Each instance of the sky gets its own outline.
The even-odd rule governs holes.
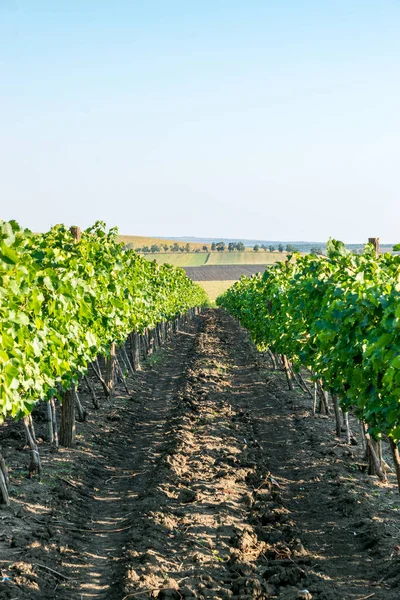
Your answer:
[[[400,242],[400,0],[201,0],[33,0],[0,0],[0,219],[16,219],[22,226],[41,232],[58,223],[87,227],[99,219],[129,235],[186,236],[282,240],[325,240],[330,236],[350,243],[378,236],[383,243]]]

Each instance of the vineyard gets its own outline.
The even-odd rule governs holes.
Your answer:
[[[370,472],[377,473],[384,482],[386,478],[382,465],[380,440],[385,437],[389,440],[400,490],[400,458],[398,448],[400,437],[400,327],[400,257],[389,254],[379,255],[372,244],[367,245],[363,255],[356,255],[346,250],[343,244],[333,240],[327,246],[328,256],[295,255],[267,270],[263,275],[242,279],[217,300],[250,331],[253,340],[260,349],[269,351],[275,365],[277,354],[281,359],[290,386],[303,365],[310,371],[315,381],[316,392],[319,387],[327,413],[329,410],[327,392],[331,393],[336,419],[336,433],[340,436],[341,426],[340,406],[342,408],[348,443],[353,436],[348,423],[348,411],[354,410],[363,429],[370,460]]]
[[[30,413],[38,402],[47,402],[52,427],[51,442],[58,445],[55,421],[54,397],[62,400],[60,443],[68,447],[73,445],[75,434],[75,404],[82,421],[84,416],[76,389],[79,378],[86,376],[90,364],[99,379],[107,396],[112,396],[116,372],[123,377],[123,369],[134,369],[127,353],[131,353],[135,365],[141,335],[157,336],[159,341],[166,335],[172,320],[179,318],[192,309],[206,303],[206,296],[202,289],[187,278],[182,270],[146,262],[133,251],[125,250],[116,240],[117,232],[112,230],[108,234],[101,222],[82,233],[77,228],[67,229],[60,225],[45,234],[37,235],[24,231],[14,222],[2,223],[0,232],[1,294],[0,414],[3,420],[9,416],[24,421],[28,441],[32,451],[31,473],[40,472],[40,460]],[[6,469],[1,459],[0,486],[3,503],[8,503]],[[106,357],[103,375],[98,360],[99,355]],[[97,399],[93,393],[93,406],[98,407]]]
[[[361,256],[347,253],[341,244],[332,241],[327,257],[292,255],[260,275],[241,279],[219,298],[219,309],[210,309],[204,291],[178,268],[147,261],[117,242],[117,232],[99,223],[86,231],[58,226],[45,234],[34,235],[13,222],[1,224],[1,323],[0,378],[2,424],[0,565],[2,569],[0,598],[34,600],[98,598],[124,600],[130,598],[247,600],[251,598],[397,600],[400,583],[399,502],[395,487],[400,424],[396,396],[398,388],[398,257],[376,254],[369,246]],[[395,473],[387,466],[389,448],[395,461]]]

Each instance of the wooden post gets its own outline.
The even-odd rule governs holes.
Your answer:
[[[373,238],[368,238],[368,243],[373,245],[375,249],[376,257],[378,257],[380,252],[379,248],[380,246],[379,238],[371,237]]]
[[[61,407],[61,416],[60,439],[60,445],[64,447],[73,447],[75,443],[76,428],[75,419],[75,389],[73,385],[70,390],[64,392]],[[80,228],[76,226],[70,226],[70,232],[76,244],[79,242],[82,234]]]
[[[30,477],[37,473],[40,477],[41,473],[41,463],[32,419],[31,415],[24,417],[23,421],[25,429],[27,441],[31,451],[31,462],[29,468],[29,475]]]
[[[392,453],[395,468],[398,485],[399,492],[400,494],[400,456],[398,446],[390,437],[389,441]]]
[[[8,506],[10,504],[8,492],[9,479],[7,470],[5,462],[0,452],[0,504],[4,504]]]
[[[131,335],[131,357],[133,368],[135,371],[140,369],[140,337],[138,333],[134,331]]]
[[[76,429],[75,420],[75,396],[74,389],[72,388],[64,392],[61,407],[61,417],[60,440],[60,444],[61,446],[70,448],[74,446],[75,442]]]
[[[314,381],[313,400],[313,415],[315,418],[317,406],[317,400],[318,386],[316,381]]]
[[[332,394],[332,398],[334,407],[336,426],[336,433],[337,437],[341,438],[341,425],[340,414],[339,403],[337,394]]]
[[[51,409],[52,416],[53,438],[53,448],[58,451],[59,443],[57,424],[57,418],[55,402],[54,398],[50,398],[49,405]]]
[[[106,367],[105,382],[108,389],[109,397],[112,398],[114,394],[115,381],[116,369],[116,345],[113,341],[110,346],[110,352],[106,359]]]
[[[351,443],[352,436],[349,423],[349,416],[348,411],[343,411],[342,409],[343,416],[343,420],[345,428],[346,436],[346,441],[349,446]]]
[[[70,229],[71,234],[75,241],[75,242],[79,242],[82,236],[82,234],[81,229],[77,226],[71,226]]]
[[[368,470],[368,474],[373,475],[378,475],[382,479],[381,472],[382,474],[382,444],[380,440],[379,441],[375,440],[366,433],[367,449],[367,456],[369,465]],[[379,248],[379,238],[371,237],[373,238],[368,238],[368,242],[374,246],[375,250],[376,257],[378,258],[380,253]]]

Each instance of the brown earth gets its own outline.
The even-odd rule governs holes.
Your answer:
[[[400,598],[400,546],[399,499],[392,474],[386,487],[364,474],[361,446],[347,446],[335,436],[332,418],[311,418],[311,399],[298,390],[288,392],[281,372],[275,372],[254,349],[244,331],[222,311],[208,310],[194,323],[189,324],[162,351],[150,357],[144,369],[129,383],[132,395],[122,394],[95,412],[82,390],[81,397],[89,413],[87,423],[79,425],[78,447],[52,454],[44,442],[40,444],[44,473],[41,481],[29,480],[20,466],[28,462],[21,427],[14,423],[2,429],[2,449],[11,471],[11,506],[0,511],[0,555],[3,580],[0,584],[0,599],[73,599],[96,598],[119,600],[134,598],[181,599],[186,598],[245,599],[260,598],[339,600],[392,600]],[[45,422],[41,412],[34,416],[38,436],[45,438]]]

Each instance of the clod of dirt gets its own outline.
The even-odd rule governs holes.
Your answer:
[[[185,585],[179,589],[179,593],[182,594],[180,595],[186,598],[196,597],[196,593],[194,590],[194,589],[187,585]]]
[[[182,503],[189,503],[194,502],[198,499],[198,495],[195,491],[188,488],[185,488],[180,491],[178,498],[178,501]]]
[[[243,552],[247,552],[256,545],[257,539],[255,535],[247,531],[243,531],[233,537],[232,542],[233,546],[237,548]]]
[[[390,565],[385,575],[385,581],[389,583],[392,588],[397,588],[400,584],[400,558],[395,558],[393,562]]]
[[[267,572],[264,573],[264,578],[271,584],[277,586],[294,586],[302,581],[304,577],[304,572],[300,569],[296,567],[292,567],[288,568],[281,567],[278,572],[276,572],[270,576],[267,575]],[[298,591],[297,587],[296,589],[297,593]]]
[[[160,600],[180,600],[181,596],[181,594],[176,590],[172,588],[164,588],[158,593],[157,598]]]
[[[268,533],[264,531],[264,535],[262,539],[264,539],[270,543],[270,544],[274,544],[281,541],[283,539],[284,535],[282,531],[278,529],[274,529]]]
[[[290,586],[289,588],[285,588],[284,590],[280,592],[278,598],[281,600],[312,600],[312,595],[309,591],[304,589],[300,590],[297,588]]]
[[[263,488],[256,491],[255,495],[257,499],[263,501],[267,501],[271,495],[271,489],[272,487],[270,483],[268,487],[263,487]],[[251,475],[247,477],[247,481],[251,484]]]
[[[355,495],[347,494],[335,501],[335,505],[336,509],[342,513],[346,518],[352,515],[356,512],[359,501]]]
[[[139,581],[140,577],[136,571],[132,568],[133,569],[128,569],[127,572],[126,576],[127,580],[131,583],[135,583]]]
[[[291,547],[293,554],[294,557],[301,557],[309,555],[307,551],[304,547],[300,539],[296,538],[298,539],[295,539]]]
[[[240,577],[234,581],[232,586],[232,590],[235,595],[241,596],[244,594],[254,598],[258,598],[263,596],[264,586],[262,581],[255,577],[248,578],[244,577]]]

